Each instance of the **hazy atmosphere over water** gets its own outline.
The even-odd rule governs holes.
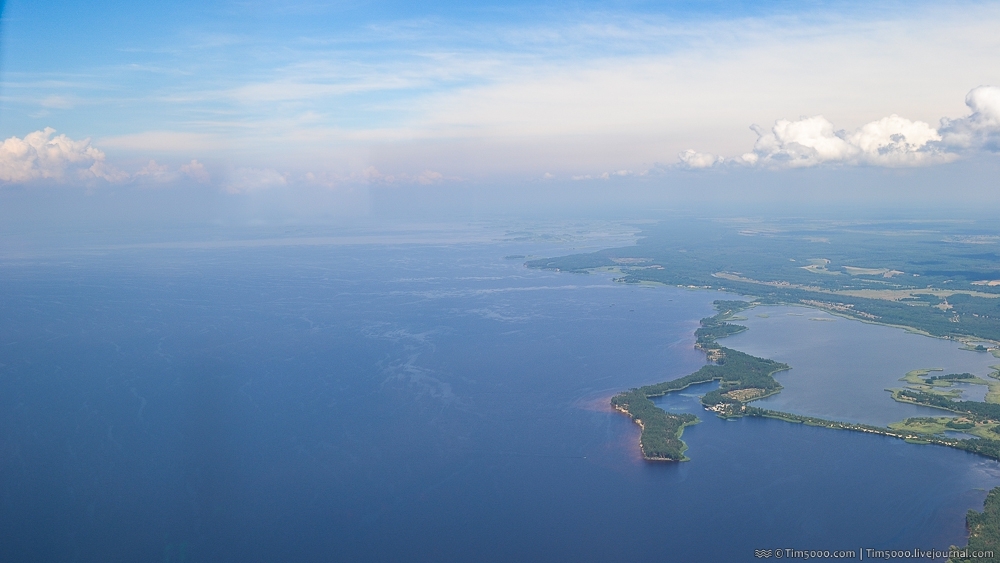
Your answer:
[[[716,1],[369,2],[304,0],[0,1],[0,560],[101,562],[446,561],[752,561],[793,550],[946,549],[978,543],[1000,528],[1000,226],[1000,2]]]
[[[244,2],[29,2],[7,1],[3,12],[0,77],[0,176],[6,213],[38,220],[79,208],[79,215],[134,217],[153,205],[168,221],[298,221],[401,212],[457,216],[566,210],[576,214],[601,210],[761,204],[970,205],[970,200],[995,202],[1000,106],[1000,6],[992,2],[774,2],[639,2],[456,3]],[[74,201],[81,192],[97,203]]]

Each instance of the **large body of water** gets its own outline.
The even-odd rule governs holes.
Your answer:
[[[754,549],[942,548],[964,541],[964,517],[999,481],[996,463],[956,450],[762,419],[723,421],[699,408],[696,387],[660,401],[665,408],[694,412],[704,421],[685,432],[692,461],[680,464],[645,464],[637,453],[638,427],[605,405],[615,391],[686,375],[705,363],[693,346],[693,332],[720,293],[615,284],[609,277],[526,270],[511,254],[558,255],[574,251],[574,243],[553,242],[552,237],[517,236],[495,241],[405,244],[313,239],[306,244],[193,244],[6,258],[0,276],[0,560],[108,562],[399,561],[751,561]],[[768,348],[764,318],[725,344],[752,352]],[[796,366],[782,381],[790,397],[809,356],[782,355],[773,356]],[[947,367],[929,357],[913,367]],[[834,341],[817,348],[838,353]]]

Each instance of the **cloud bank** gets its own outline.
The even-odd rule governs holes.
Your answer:
[[[211,177],[205,166],[196,159],[175,169],[151,159],[132,175],[106,162],[106,153],[92,145],[90,139],[74,140],[64,134],[56,135],[55,129],[48,127],[28,134],[21,138],[13,136],[0,143],[0,184],[29,184],[34,182],[79,183],[90,185],[99,180],[114,184],[130,182],[141,184],[166,184],[181,181],[192,181],[203,184],[210,182]]]
[[[23,138],[13,136],[0,143],[0,186],[38,183],[80,185],[91,187],[98,184],[126,184],[142,187],[170,186],[201,184],[235,195],[247,194],[297,185],[331,188],[362,185],[427,185],[462,179],[428,169],[415,173],[400,172],[385,175],[373,165],[359,172],[350,173],[308,172],[303,174],[267,167],[238,167],[214,174],[197,158],[180,165],[169,165],[151,158],[130,174],[108,163],[104,152],[92,145],[90,139],[75,140],[63,134],[57,135],[52,127],[26,134]]]
[[[923,121],[913,121],[894,114],[869,123],[852,132],[836,130],[831,122],[822,116],[805,117],[795,120],[779,119],[769,131],[757,125],[750,126],[758,137],[752,152],[730,158],[700,152],[690,149],[678,154],[680,167],[699,169],[728,165],[755,166],[773,168],[809,167],[826,164],[886,166],[890,167],[927,165],[952,161],[970,153],[979,151],[1000,152],[1000,87],[980,86],[970,91],[966,98],[966,104],[971,111],[970,115],[956,119],[942,118],[938,130]]]
[[[942,118],[937,128],[924,121],[910,119],[894,114],[868,123],[852,131],[838,130],[830,120],[820,115],[793,120],[779,119],[768,129],[755,124],[750,127],[758,136],[752,150],[734,158],[688,149],[679,154],[677,168],[700,169],[737,166],[776,169],[840,166],[914,167],[945,163],[978,153],[1000,153],[1000,87],[982,86],[970,90],[965,99],[968,115],[958,118]],[[321,185],[330,188],[349,185],[433,184],[464,179],[425,168],[419,173],[398,172],[387,175],[372,165],[359,172],[332,173],[292,172],[271,167],[239,167],[215,176],[198,159],[174,167],[151,159],[131,175],[108,163],[104,152],[92,145],[90,139],[74,140],[48,127],[21,137],[11,137],[0,143],[0,184],[24,184],[36,182],[79,183],[90,186],[96,182],[170,185],[191,182],[215,186],[231,194],[245,194],[300,184]],[[650,175],[655,169],[640,172],[624,169],[598,174],[566,175],[573,180],[589,180]],[[552,179],[554,175],[547,172],[543,178]]]
[[[129,175],[105,163],[105,153],[90,145],[90,139],[74,140],[63,134],[54,137],[55,131],[52,127],[25,135],[23,138],[11,137],[0,143],[0,182],[21,183],[43,180],[65,181],[70,180],[90,180],[101,179],[111,182],[121,182],[128,179]]]
[[[274,169],[241,168],[234,171],[229,177],[224,187],[225,191],[231,194],[242,194],[261,191],[285,186],[289,183],[287,177]]]

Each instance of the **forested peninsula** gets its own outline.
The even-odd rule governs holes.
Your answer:
[[[716,301],[717,315],[701,320],[701,326],[696,332],[696,347],[702,349],[714,363],[704,366],[690,375],[667,382],[631,389],[613,397],[610,402],[616,409],[629,415],[641,427],[640,446],[645,459],[659,461],[680,461],[688,459],[683,454],[688,446],[680,439],[684,428],[699,421],[693,414],[671,414],[657,407],[650,399],[687,388],[691,385],[716,380],[720,381],[719,388],[708,393],[702,399],[702,404],[722,416],[741,415],[745,409],[745,402],[767,396],[780,391],[781,385],[771,376],[775,373],[789,369],[788,365],[748,354],[720,346],[715,339],[743,331],[746,327],[725,322],[738,312],[754,305],[748,301]]]
[[[938,424],[907,421],[877,429],[751,408],[746,403],[781,391],[781,385],[771,376],[789,366],[720,346],[718,340],[746,329],[730,321],[735,313],[757,305],[782,304],[803,305],[865,322],[899,326],[933,336],[966,341],[966,349],[1000,355],[1000,254],[970,251],[984,239],[960,225],[937,225],[936,229],[906,228],[896,224],[819,224],[796,222],[755,223],[744,219],[728,225],[715,221],[650,226],[635,245],[589,253],[526,261],[526,267],[581,273],[600,270],[617,273],[616,281],[629,284],[654,283],[739,293],[749,301],[716,301],[717,315],[703,319],[696,333],[696,344],[712,363],[687,376],[667,382],[631,389],[612,398],[613,407],[630,415],[643,429],[640,441],[645,458],[652,460],[683,460],[686,447],[681,438],[684,427],[698,422],[696,416],[666,413],[649,399],[716,379],[721,386],[701,399],[706,408],[722,416],[766,416],[842,429],[856,430],[962,448],[996,458],[1000,445],[1000,369],[992,382],[959,374],[933,377],[925,381],[912,381],[909,389],[892,390],[894,399],[943,409],[961,415],[964,420]],[[941,389],[958,380],[991,385],[985,402],[959,401]],[[976,438],[967,440],[948,439],[940,429],[956,430],[955,424],[974,425]]]
[[[792,221],[767,223],[740,219],[727,226],[718,221],[706,221],[697,226],[664,224],[645,230],[636,245],[590,253],[526,261],[526,267],[583,273],[600,270],[617,274],[616,281],[629,284],[652,283],[731,292],[748,297],[748,301],[715,301],[716,315],[703,319],[696,333],[696,347],[704,351],[710,364],[683,378],[623,391],[611,399],[611,404],[641,426],[640,445],[644,458],[653,461],[684,461],[687,446],[681,439],[684,428],[698,422],[696,415],[668,413],[649,400],[700,383],[719,380],[719,388],[702,396],[701,404],[721,417],[753,416],[898,438],[913,443],[943,445],[1000,460],[1000,365],[990,381],[968,374],[948,374],[921,379],[929,370],[915,370],[904,377],[910,388],[891,390],[893,399],[950,411],[951,417],[910,419],[884,427],[834,421],[753,407],[747,403],[780,392],[781,386],[772,376],[790,366],[723,347],[716,340],[747,329],[730,321],[736,313],[757,305],[782,304],[803,305],[861,321],[901,327],[928,335],[964,341],[966,350],[1000,355],[1000,253],[979,251],[977,246],[995,239],[969,230],[964,225],[906,226],[895,224],[818,224]],[[966,521],[970,530],[969,549],[1000,549],[1000,535],[996,534],[1000,502],[999,487],[988,496],[983,513],[970,511]],[[985,402],[957,400],[958,392],[947,388],[958,382],[989,385]],[[965,439],[945,435],[949,430],[974,435]]]
[[[714,302],[718,314],[701,320],[701,326],[696,332],[696,347],[704,351],[712,363],[687,376],[661,383],[630,389],[611,398],[612,407],[630,416],[641,428],[640,447],[644,458],[651,461],[685,461],[687,445],[680,439],[684,428],[698,422],[695,415],[670,413],[659,408],[650,400],[701,383],[720,381],[719,388],[705,394],[701,399],[702,406],[723,418],[749,416],[777,419],[795,423],[876,434],[922,444],[933,444],[957,448],[1000,461],[1000,404],[974,401],[957,401],[940,394],[908,389],[893,390],[893,398],[950,411],[965,416],[962,420],[968,427],[983,426],[996,435],[996,439],[980,437],[964,439],[945,437],[943,430],[960,430],[966,427],[953,423],[939,425],[942,431],[923,431],[910,419],[888,428],[864,424],[848,423],[753,407],[747,403],[778,393],[782,387],[772,375],[791,368],[786,364],[757,357],[719,345],[716,339],[740,332],[747,328],[728,322],[736,313],[755,306],[756,302],[720,300]],[[965,373],[927,378],[929,382],[970,379]]]
[[[772,375],[791,368],[786,364],[753,356],[719,345],[716,339],[744,331],[746,327],[729,322],[736,313],[755,306],[756,302],[720,300],[713,303],[719,313],[702,320],[696,332],[696,345],[714,362],[687,376],[661,383],[632,389],[614,396],[610,402],[616,409],[630,416],[641,427],[640,446],[644,459],[651,461],[688,461],[684,453],[688,446],[681,440],[684,427],[698,423],[697,417],[687,413],[669,413],[656,406],[650,399],[685,389],[692,385],[716,380],[720,382],[719,388],[703,395],[701,404],[721,417],[753,416],[834,429],[861,432],[900,439],[916,444],[934,444],[963,450],[1000,461],[1000,404],[972,401],[957,401],[945,395],[910,389],[893,390],[893,398],[946,410],[965,416],[957,422],[953,419],[937,426],[943,429],[961,429],[984,426],[999,439],[983,438],[957,439],[932,431],[916,432],[908,420],[888,428],[871,425],[842,422],[753,407],[748,402],[780,392],[781,386]],[[1000,516],[1000,486],[989,493],[982,512],[970,511],[966,518],[971,537],[965,551],[990,550],[1000,553],[1000,536],[997,532],[997,523]],[[976,378],[969,373],[931,376],[920,381],[924,385],[945,384],[951,381],[966,381]],[[913,380],[912,372],[903,380]],[[974,560],[958,559],[955,563]]]

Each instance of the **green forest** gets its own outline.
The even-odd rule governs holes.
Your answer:
[[[894,392],[894,399],[947,410],[961,414],[969,415],[979,419],[1000,421],[1000,404],[975,401],[955,400],[940,394],[908,389],[901,389]]]
[[[751,398],[759,398],[779,391],[782,387],[771,375],[790,368],[785,364],[756,357],[718,345],[715,338],[745,330],[742,326],[731,324],[724,321],[737,312],[750,307],[752,303],[741,301],[716,301],[715,306],[719,313],[701,321],[701,326],[696,333],[698,347],[717,359],[715,364],[706,365],[690,375],[670,381],[628,390],[613,397],[610,403],[617,409],[629,414],[642,428],[640,443],[644,457],[651,460],[682,461],[687,446],[680,438],[684,427],[697,422],[695,415],[668,413],[655,405],[650,399],[684,389],[691,385],[716,380],[720,381],[719,388],[708,393],[702,399],[702,403],[723,416],[740,416],[745,402],[739,398],[739,391],[746,391]]]
[[[1000,486],[989,492],[985,501],[983,512],[969,511],[966,519],[969,537],[967,548],[961,548],[970,551],[991,551],[996,555],[1000,555]],[[951,558],[948,563],[977,563],[996,560],[996,558],[970,558]]]

